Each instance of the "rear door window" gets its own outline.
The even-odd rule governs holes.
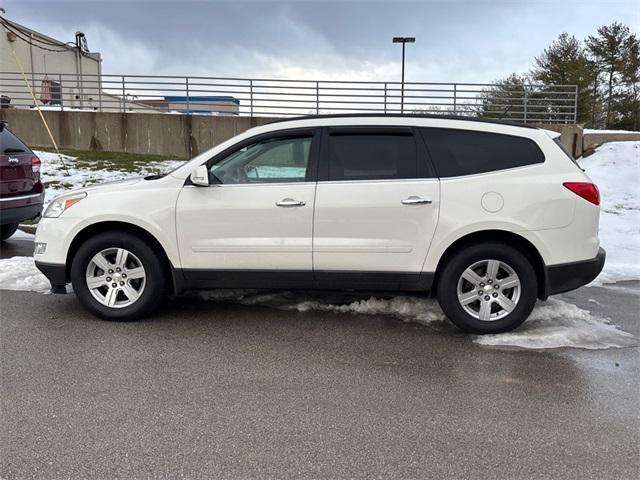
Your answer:
[[[418,156],[416,142],[411,129],[388,129],[384,130],[351,128],[335,128],[329,130],[329,154],[328,177],[330,181],[340,181],[406,179],[416,178],[418,174]]]
[[[527,138],[496,133],[454,129],[422,128],[422,132],[437,173],[442,178],[469,175],[490,172],[543,163],[545,159],[543,153],[534,141]]]

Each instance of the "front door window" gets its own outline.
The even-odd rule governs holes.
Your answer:
[[[244,147],[228,156],[210,167],[211,183],[236,184],[279,183],[304,182],[306,177],[312,136],[266,139]]]

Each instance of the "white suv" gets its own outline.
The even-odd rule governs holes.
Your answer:
[[[55,292],[64,292],[69,281],[82,304],[96,316],[111,320],[132,320],[151,313],[168,294],[196,288],[333,289],[373,292],[434,292],[447,316],[465,332],[492,333],[514,329],[526,319],[537,300],[590,283],[603,268],[605,254],[598,241],[599,195],[597,188],[559,144],[557,133],[500,122],[423,116],[339,115],[291,119],[253,128],[205,152],[165,176],[140,178],[83,189],[57,198],[49,205],[36,231],[35,264],[48,277]]]

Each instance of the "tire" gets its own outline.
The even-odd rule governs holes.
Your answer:
[[[111,231],[98,234],[83,243],[74,256],[71,267],[71,281],[76,295],[85,308],[99,318],[114,321],[129,321],[143,318],[158,308],[165,296],[167,284],[167,275],[159,254],[139,237],[123,231]],[[90,290],[89,281],[95,287]]]
[[[2,224],[0,227],[0,238],[2,241],[6,240],[13,235],[16,231],[18,227],[18,223],[15,223],[11,224]]]
[[[445,314],[457,327],[466,332],[478,334],[502,333],[515,329],[527,319],[536,303],[538,288],[537,278],[533,266],[520,251],[506,244],[494,242],[466,247],[453,255],[442,268],[436,288],[437,298]]]

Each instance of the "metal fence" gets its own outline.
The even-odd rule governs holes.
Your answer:
[[[429,113],[503,119],[524,123],[576,123],[578,86],[533,84],[519,85],[462,83],[429,83],[405,82],[403,97],[400,82],[327,81],[130,75],[92,75],[28,73],[27,77],[36,97],[34,101],[21,74],[14,72],[0,73],[0,91],[3,108],[33,108],[35,103],[52,110],[78,109],[104,111],[164,112],[168,113],[283,117],[287,116],[341,113]]]

